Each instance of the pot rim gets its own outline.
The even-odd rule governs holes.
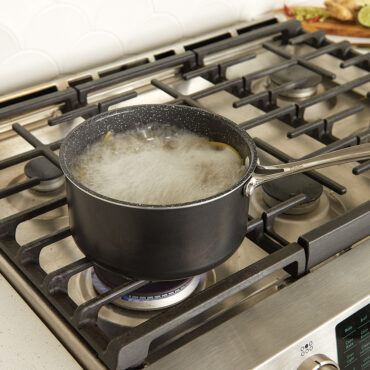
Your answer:
[[[85,193],[93,197],[116,205],[147,210],[152,209],[162,210],[188,208],[201,205],[218,200],[228,195],[238,189],[244,186],[251,177],[257,165],[257,153],[256,146],[251,136],[244,131],[235,123],[227,118],[204,109],[182,105],[160,104],[140,104],[121,108],[98,114],[84,121],[69,132],[62,142],[59,153],[59,157],[61,168],[65,176],[72,184]],[[234,128],[242,138],[248,147],[250,151],[248,168],[243,177],[233,186],[222,192],[206,198],[190,202],[172,204],[160,205],[143,204],[124,201],[115,199],[96,192],[87,187],[77,180],[71,172],[66,160],[66,151],[70,138],[79,134],[82,126],[103,118],[112,117],[123,112],[144,109],[158,109],[158,107],[163,107],[163,109],[168,109],[179,110],[179,114],[182,114],[184,110],[193,111],[200,111],[204,114],[211,116],[215,119],[222,120],[230,126]]]

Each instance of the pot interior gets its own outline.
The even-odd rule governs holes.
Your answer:
[[[231,146],[237,150],[245,163],[249,163],[248,169],[242,179],[236,184],[232,188],[238,187],[248,179],[254,170],[256,163],[256,151],[254,142],[246,132],[242,130],[234,123],[220,116],[201,109],[186,106],[166,105],[140,105],[107,112],[96,116],[84,122],[69,133],[62,144],[60,152],[60,159],[62,170],[72,182],[81,186],[70,171],[71,165],[76,157],[85,149],[87,145],[94,142],[108,131],[115,133],[119,133],[137,128],[150,123],[167,124],[191,131],[200,135],[208,137],[211,141],[215,141],[225,143]]]

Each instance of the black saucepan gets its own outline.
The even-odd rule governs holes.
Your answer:
[[[228,119],[204,110],[185,106],[167,105],[143,105],[129,107],[101,114],[89,119],[70,132],[62,144],[60,151],[60,163],[66,178],[67,197],[72,234],[79,248],[101,268],[116,272],[133,279],[143,279],[152,281],[181,279],[202,273],[223,262],[231,256],[242,242],[247,228],[249,198],[255,187],[267,181],[291,174],[334,164],[370,158],[370,143],[323,155],[303,161],[272,166],[257,166],[257,155],[255,143],[249,135]],[[223,142],[235,148],[248,165],[247,171],[242,179],[226,191],[208,198],[188,203],[172,205],[147,205],[135,204],[117,200],[95,193],[76,180],[70,169],[75,158],[87,145],[103,135],[109,130],[116,133],[125,131],[150,122],[164,123],[180,127],[208,137],[213,141]]]

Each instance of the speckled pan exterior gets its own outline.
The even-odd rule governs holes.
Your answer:
[[[167,105],[143,105],[129,107],[98,115],[86,121],[69,133],[62,145],[60,151],[60,161],[62,169],[66,176],[68,205],[72,234],[79,248],[100,266],[130,278],[153,280],[174,280],[196,275],[208,270],[221,263],[234,253],[242,241],[247,227],[249,199],[242,192],[243,186],[250,177],[256,165],[257,154],[253,140],[234,123],[218,115],[199,109],[185,106]],[[71,163],[86,146],[109,131],[122,132],[150,122],[165,123],[189,130],[208,137],[214,141],[224,142],[232,146],[245,158],[249,159],[249,167],[244,177],[227,191],[199,201],[173,205],[142,205],[117,200],[95,193],[76,180],[70,170]]]

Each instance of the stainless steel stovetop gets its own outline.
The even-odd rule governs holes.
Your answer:
[[[252,196],[250,214],[252,220],[242,245],[228,261],[201,277],[189,302],[177,304],[172,309],[150,310],[122,307],[119,287],[110,291],[98,289],[92,265],[77,248],[70,234],[63,184],[56,190],[39,192],[32,187],[40,185],[40,179],[28,179],[24,173],[25,163],[38,154],[48,155],[38,143],[29,139],[24,129],[56,152],[63,137],[85,117],[102,111],[135,104],[168,103],[198,105],[225,116],[244,127],[255,140],[262,163],[277,163],[368,141],[370,131],[368,93],[370,89],[369,58],[355,54],[346,43],[330,44],[319,32],[312,35],[303,32],[295,21],[284,24],[269,20],[232,31],[230,37],[188,47],[180,55],[174,55],[112,73],[95,80],[83,81],[68,88],[68,103],[54,91],[0,109],[0,196],[0,269],[82,365],[91,368],[120,368],[143,364],[157,369],[188,368],[233,368],[294,369],[310,355],[323,354],[342,365],[345,361],[365,369],[370,363],[359,353],[346,360],[339,351],[340,322],[370,303],[369,243],[370,205],[370,163],[351,163],[316,171],[308,175],[323,185],[323,192],[308,211],[296,211],[305,200],[304,195],[294,192],[290,199],[270,203],[261,187]],[[269,76],[277,70],[283,70],[297,64],[314,71],[323,77],[311,96],[296,99],[280,93],[291,88],[274,85]],[[318,362],[330,361],[324,356]],[[84,314],[81,305],[88,308]]]

